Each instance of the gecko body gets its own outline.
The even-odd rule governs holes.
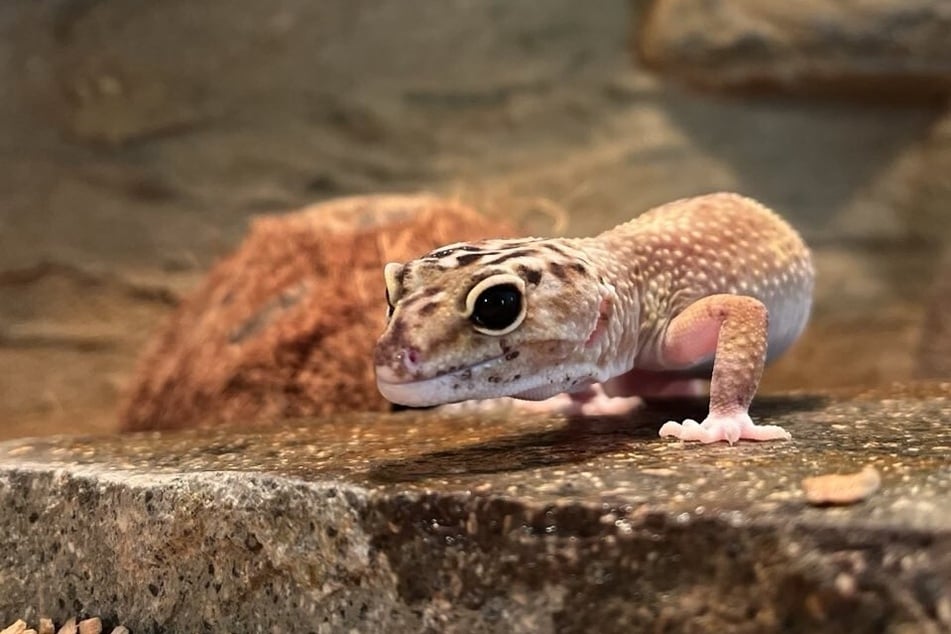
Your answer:
[[[504,396],[537,401],[568,392],[574,402],[589,404],[581,411],[615,413],[611,403],[630,396],[656,394],[694,377],[710,378],[710,412],[704,421],[669,422],[661,428],[661,435],[705,442],[789,438],[780,427],[755,425],[747,414],[766,360],[776,358],[801,334],[810,314],[814,277],[810,252],[795,230],[777,215],[751,199],[734,194],[719,193],[676,201],[648,211],[631,221],[591,238],[488,240],[448,245],[405,264],[390,263],[384,269],[390,317],[375,350],[377,384],[384,397],[402,405],[423,406]]]

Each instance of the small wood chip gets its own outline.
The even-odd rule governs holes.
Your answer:
[[[0,634],[23,634],[27,627],[27,624],[22,620],[17,620],[16,622],[1,631],[0,630]]]
[[[71,618],[67,621],[61,626],[57,632],[57,634],[77,634],[78,630],[75,618]]]
[[[48,618],[41,618],[39,624],[38,634],[54,634],[55,630],[54,625],[52,620]]]
[[[130,634],[130,631],[124,626],[119,626],[115,627],[112,631],[111,634]]]
[[[78,628],[79,634],[102,634],[102,626],[101,619],[97,617],[86,619],[80,622]]]
[[[850,474],[829,474],[804,478],[801,483],[808,503],[815,505],[849,505],[865,500],[880,489],[881,481],[879,473],[873,466],[867,466],[859,472]]]

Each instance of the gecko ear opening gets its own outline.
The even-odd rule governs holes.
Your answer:
[[[470,290],[466,298],[465,314],[477,332],[488,335],[499,336],[512,332],[523,322],[527,312],[527,306],[525,300],[525,282],[520,277],[510,274],[498,274],[481,281]]]

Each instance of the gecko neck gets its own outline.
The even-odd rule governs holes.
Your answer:
[[[604,307],[607,320],[604,330],[592,346],[592,352],[596,357],[596,362],[603,375],[602,380],[621,374],[634,367],[636,359],[642,347],[641,334],[642,325],[640,302],[643,291],[640,272],[643,268],[634,253],[628,253],[629,249],[611,239],[610,232],[591,238],[565,239],[565,244],[578,251],[594,267],[607,295],[607,303]]]

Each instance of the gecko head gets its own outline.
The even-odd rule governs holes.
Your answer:
[[[471,399],[508,396],[537,399],[580,388],[596,379],[598,354],[593,343],[600,337],[614,290],[600,280],[595,268],[581,251],[565,241],[528,239],[524,240],[493,240],[449,245],[406,264],[390,263],[384,268],[389,319],[385,330],[377,343],[374,356],[378,388],[389,401],[410,406],[425,406]]]

